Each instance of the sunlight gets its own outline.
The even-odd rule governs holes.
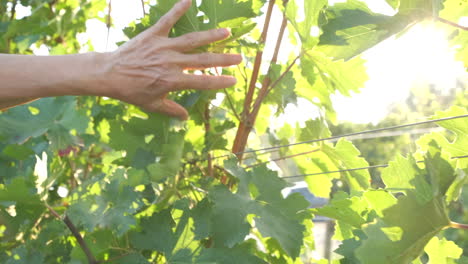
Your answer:
[[[448,90],[454,87],[458,79],[466,75],[462,63],[455,61],[454,56],[455,47],[450,47],[447,37],[447,32],[431,23],[417,25],[398,38],[392,37],[362,55],[367,61],[369,80],[360,92],[349,97],[338,95],[333,98],[334,105],[339,119],[359,123],[377,122],[386,116],[389,108],[392,104],[405,100],[409,94],[410,88],[416,85],[434,85],[437,89]],[[139,0],[119,1],[114,3],[112,8],[114,23],[107,43],[107,29],[105,23],[96,19],[92,19],[86,22],[87,31],[77,36],[84,49],[79,52],[85,52],[90,49],[84,44],[90,41],[95,51],[101,52],[117,50],[116,42],[127,40],[122,30],[128,23],[141,17],[143,11]],[[396,12],[383,0],[365,0],[372,11],[387,15],[392,15]],[[279,61],[286,62],[292,54],[298,54],[297,46],[291,45],[286,38],[283,43],[279,57]],[[271,58],[278,33],[277,30],[271,30],[266,43],[264,58]],[[281,21],[281,12],[275,7],[271,28],[276,29],[280,27]],[[34,54],[43,55],[49,54],[47,48],[43,47],[38,48],[33,45]],[[461,26],[468,24],[468,17],[463,17],[459,22]],[[310,116],[301,115],[303,120],[309,119],[316,115],[314,110]],[[294,115],[296,107],[290,107],[287,111]],[[341,2],[343,0],[329,0],[331,5]],[[269,66],[265,63],[262,68],[262,72],[266,72]],[[304,104],[300,104],[297,111],[303,113],[302,108]],[[312,28],[312,34],[317,35],[317,29]],[[258,27],[261,27],[263,22],[260,18]],[[27,14],[28,10],[19,10],[20,12]],[[286,32],[286,36],[290,33]]]
[[[422,85],[432,85],[437,89],[444,91],[454,88],[458,80],[466,74],[462,63],[455,60],[455,48],[450,46],[447,36],[447,32],[432,23],[416,25],[403,35],[399,37],[392,37],[367,52],[363,56],[367,61],[369,80],[360,93],[348,98],[341,96],[336,96],[334,102],[340,120],[345,120],[359,123],[376,122],[385,117],[389,106],[396,102],[400,102],[406,99],[410,92],[411,87]]]
[[[380,72],[385,71],[386,75],[379,76],[380,78],[384,77],[397,78],[402,82],[410,85],[421,82],[433,84],[442,89],[448,89],[453,87],[457,78],[463,72],[462,63],[454,60],[454,50],[450,46],[447,36],[447,32],[431,24],[426,25],[420,24],[410,29],[408,33],[397,39],[390,40],[374,50],[370,51],[367,57],[372,64],[369,70],[374,67],[378,68]],[[398,73],[397,77],[392,73]]]

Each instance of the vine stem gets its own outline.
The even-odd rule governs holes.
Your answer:
[[[210,120],[210,113],[209,104],[208,102],[205,106],[204,114],[204,118],[205,136],[205,144],[207,144],[207,140],[209,139],[209,133],[211,129]],[[207,157],[207,162],[208,164],[207,169],[207,173],[209,177],[214,177],[213,173],[213,169],[212,158],[211,154],[208,152]]]
[[[246,143],[246,139],[251,130],[252,125],[248,124],[251,106],[259,74],[263,56],[263,50],[258,50],[256,55],[252,73],[249,85],[244,102],[244,107],[243,111],[241,115],[241,121],[238,128],[236,136],[234,140],[232,151],[234,153],[242,152],[245,148]],[[270,0],[267,11],[264,25],[262,33],[258,44],[264,44],[266,41],[271,19],[272,14],[275,3],[275,0]],[[241,159],[243,155],[238,155],[238,158]]]
[[[460,229],[468,230],[468,224],[463,224],[455,222],[452,221],[449,226],[449,227],[453,228]]]
[[[15,17],[16,13],[17,1],[14,1],[11,11],[10,20],[11,22]]]
[[[110,35],[110,31],[112,24],[112,0],[109,0],[108,7],[108,12],[106,20],[107,31],[106,42],[106,50],[107,52],[109,41]]]
[[[283,13],[282,23],[276,43],[274,53],[269,67],[267,76],[263,79],[261,87],[253,105],[252,106],[253,95],[258,78],[261,62],[261,56],[257,56],[255,65],[246,99],[244,103],[244,110],[242,116],[242,122],[240,122],[232,150],[233,153],[235,153],[240,162],[243,156],[242,152],[245,150],[249,135],[252,130],[259,112],[262,103],[266,97],[270,90],[272,79],[269,77],[274,65],[276,64],[287,24],[287,20],[285,14]],[[275,0],[271,0],[265,21],[264,30],[262,33],[261,43],[265,42],[271,18],[273,8]],[[284,0],[284,5],[286,5],[288,1]],[[260,50],[257,54],[263,54]]]
[[[64,216],[64,217],[60,216],[54,209],[47,204],[45,204],[51,213],[53,215],[58,219],[63,221],[68,228],[76,239],[81,248],[87,257],[88,263],[93,264],[99,264],[100,262],[96,260],[87,244],[86,243],[76,227],[72,222],[68,216]]]
[[[463,30],[468,31],[468,27],[464,26],[461,25],[451,21],[445,19],[440,17],[437,17],[437,20],[442,23],[458,28]]]
[[[144,0],[141,0],[142,9],[143,17],[147,16],[146,15],[145,4]]]

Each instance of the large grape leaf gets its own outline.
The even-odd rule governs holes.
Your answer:
[[[468,15],[468,2],[463,0],[453,0],[451,1],[443,1],[443,9],[441,10],[439,15],[443,18],[457,23],[461,17],[466,16],[467,13]]]
[[[146,249],[155,250],[163,253],[168,262],[173,263],[193,263],[192,260],[196,246],[195,235],[193,232],[194,219],[190,217],[190,211],[185,200],[180,200],[178,205],[173,208],[166,209],[158,213],[154,213],[151,217],[141,219],[141,230],[130,233],[130,241],[135,248],[142,249]]]
[[[407,193],[414,192],[416,197],[423,203],[428,201],[432,199],[433,195],[431,187],[428,182],[424,178],[424,171],[418,168],[414,159],[410,157],[411,158],[406,159],[399,155],[394,159],[396,160],[390,162],[388,167],[382,171],[382,179],[386,186],[386,189],[392,192],[402,192]]]
[[[437,142],[444,150],[454,156],[459,156],[468,155],[468,122],[466,118],[461,118],[459,119],[455,119],[438,122],[438,125],[447,129],[455,133],[456,139],[452,142],[444,141],[446,142]],[[450,109],[446,111],[442,112],[437,112],[434,118],[445,118],[463,115],[467,115],[468,111],[464,108],[455,106]]]
[[[308,50],[315,46],[318,42],[318,37],[311,34],[311,30],[315,27],[319,28],[319,18],[321,13],[328,3],[328,0],[318,0],[316,1],[303,1],[304,5],[303,8],[299,7],[295,1],[288,1],[286,8],[286,16],[289,21],[293,26],[297,33],[298,33],[301,40],[303,49]],[[300,15],[305,19],[300,22],[298,20],[299,12],[304,12]]]
[[[402,30],[417,18],[407,15],[397,15],[392,17],[374,13],[370,10],[364,2],[357,0],[349,0],[344,3],[337,3],[328,9],[326,15],[328,23],[322,27],[324,33],[320,36],[319,49],[335,59],[349,59],[357,55],[374,46],[383,40]]]
[[[214,203],[212,213],[211,225],[215,245],[231,247],[244,240],[249,232],[251,227],[246,218],[251,209],[251,200],[238,194],[233,194],[226,188],[222,186],[218,186],[211,191],[210,194],[211,202]],[[229,229],[225,227],[229,225]]]
[[[337,252],[344,255],[348,261],[343,263],[353,263],[353,258],[363,264],[379,263],[390,264],[409,263],[421,255],[424,249],[431,239],[450,224],[445,203],[445,196],[451,184],[455,181],[454,172],[450,162],[441,157],[441,151],[436,144],[428,150],[425,157],[425,168],[422,170],[415,159],[398,156],[381,174],[388,191],[396,193],[397,200],[387,193],[382,197],[381,193],[367,192],[363,196],[377,215],[370,214],[366,224],[362,225],[363,235],[356,230],[351,231],[360,238],[347,239]],[[347,203],[340,201],[334,202],[328,207],[322,208],[323,212],[344,222],[349,220],[341,215],[341,210],[351,210],[350,216],[363,210],[355,209],[363,207],[356,207],[358,200],[352,202],[351,198]],[[363,221],[358,217],[355,223],[359,225]],[[338,207],[338,202],[346,204]],[[363,213],[355,215],[363,217]]]
[[[349,195],[342,193],[336,193],[331,203],[321,208],[315,209],[314,213],[323,216],[329,217],[337,220],[337,224],[334,237],[341,240],[350,239],[354,237],[354,233],[357,229],[361,229],[363,225],[372,221],[375,216],[382,217],[384,210],[396,204],[397,202],[393,195],[383,190],[370,190],[361,194],[349,197]]]
[[[0,184],[0,226],[3,225],[7,228],[3,233],[3,239],[7,240],[10,239],[14,239],[17,233],[20,228],[27,230],[32,227],[37,218],[44,212],[45,207],[42,201],[41,201],[34,184],[33,177],[27,177],[24,175],[15,178],[10,182],[4,185]],[[4,210],[10,206],[15,206],[16,214],[12,216]]]
[[[313,103],[326,110],[326,114],[329,120],[336,122],[331,96],[338,93],[348,96],[353,92],[358,92],[364,85],[368,78],[365,68],[365,62],[360,56],[346,62],[342,60],[334,61],[326,54],[315,49],[304,54],[300,60],[300,71],[294,75],[296,82],[296,86],[295,90],[301,97],[309,99]]]
[[[101,183],[101,187],[98,182],[87,188],[100,188],[99,193],[94,195],[88,195],[82,198],[71,205],[67,213],[72,220],[78,225],[83,226],[88,231],[94,231],[97,227],[104,228],[110,228],[120,236],[136,224],[136,220],[133,215],[141,205],[141,193],[135,192],[134,187],[129,186],[124,175],[114,174],[109,183]],[[95,208],[92,210],[89,208]]]
[[[200,255],[197,258],[195,263],[204,264],[236,264],[240,263],[247,264],[265,264],[265,262],[252,254],[253,250],[251,245],[247,244],[242,244],[244,245],[237,246],[231,249],[223,248],[212,248],[204,249]]]
[[[402,13],[421,13],[421,15],[426,16],[432,16],[434,11],[437,12],[434,14],[437,14],[438,10],[442,8],[442,1],[440,0],[400,0],[399,8],[399,12]]]
[[[156,250],[163,253],[167,254],[171,254],[173,249],[176,242],[176,239],[172,230],[175,223],[170,212],[170,208],[165,210],[154,214],[150,217],[141,219],[141,232],[130,233],[130,240],[133,246],[140,249],[145,249]]]
[[[430,201],[425,204],[421,205],[417,198],[412,194],[400,197],[397,204],[383,211],[384,217],[364,228],[364,232],[367,237],[362,243],[356,251],[356,255],[362,264],[371,264],[375,263],[392,264],[409,263],[420,255],[426,245],[433,237],[450,224],[450,221],[447,216],[445,210],[445,200],[440,196],[435,197]]]
[[[319,76],[324,85],[328,90],[328,94],[333,94],[338,91],[343,95],[350,95],[350,91],[358,92],[360,88],[363,88],[364,84],[368,79],[368,76],[365,70],[365,61],[361,58],[355,58],[346,62],[344,61],[333,61],[325,56],[326,55],[316,52],[309,52],[302,60],[308,65],[314,65],[316,69],[316,75]],[[308,75],[311,69],[307,71],[303,70],[303,74]]]
[[[238,21],[243,21],[249,18],[253,18],[257,15],[264,0],[247,0],[243,1],[237,0],[203,0],[199,6],[197,6],[197,1],[193,0],[191,8],[188,11],[176,24],[173,30],[173,35],[178,36],[192,32],[211,29],[218,27],[220,23],[223,23],[223,27],[231,27],[236,28],[243,24]],[[149,23],[153,24],[171,9],[179,0],[168,0],[166,1],[162,1],[153,7],[150,14],[151,18]]]
[[[273,65],[270,72],[268,77],[274,82],[280,78],[281,79],[266,97],[264,101],[266,103],[274,105],[278,107],[277,114],[281,114],[289,103],[296,104],[297,102],[297,95],[294,90],[296,86],[296,82],[293,75],[293,72],[289,72],[281,77],[283,71],[281,65]]]
[[[200,6],[200,11],[202,11],[209,20],[204,26],[205,29],[214,28],[222,22],[235,19],[244,18],[251,18],[256,16],[256,12],[254,12],[253,7],[253,2],[255,1],[260,2],[257,0],[245,0],[241,1],[237,0],[203,0]]]
[[[457,36],[452,40],[451,44],[455,47],[457,51],[456,55],[456,59],[462,61],[464,64],[465,68],[468,68],[468,46],[465,44],[468,43],[468,32],[466,31],[459,31]]]
[[[360,157],[360,153],[358,149],[350,142],[345,140],[339,140],[333,148],[328,145],[323,145],[323,152],[327,154],[330,158],[336,165],[339,169],[347,169],[364,168],[370,166],[364,158]],[[370,175],[368,170],[354,170],[356,171],[344,172],[345,180],[348,184],[351,189],[356,190],[365,190],[369,188],[370,184]]]
[[[224,163],[226,170],[239,179],[239,183],[237,192],[233,193],[223,186],[219,186],[210,191],[210,199],[213,206],[212,215],[212,232],[215,245],[220,245],[228,247],[232,247],[238,243],[242,242],[252,226],[246,220],[247,215],[252,214],[255,216],[255,225],[264,237],[270,237],[276,240],[292,259],[298,257],[303,239],[304,228],[300,212],[308,207],[307,201],[302,197],[291,196],[286,199],[282,197],[281,190],[286,187],[286,182],[278,177],[276,173],[263,166],[256,168],[252,171],[246,171],[238,166],[234,160],[230,160]],[[230,228],[226,228],[227,224]]]
[[[70,130],[75,130],[79,133],[83,133],[88,126],[89,118],[83,110],[78,110],[76,104],[75,97],[60,97],[58,98],[45,98],[26,105],[13,108],[5,112],[0,115],[0,138],[2,142],[12,144],[25,142],[29,137],[38,137],[48,133],[65,134],[70,137]]]
[[[426,166],[431,169],[433,165],[446,167],[443,169],[438,169],[439,173],[443,174],[435,179],[436,184],[446,196],[447,201],[457,200],[461,192],[462,186],[467,182],[466,171],[467,163],[465,159],[458,159],[455,157],[467,155],[466,147],[468,147],[468,124],[465,117],[456,119],[449,120],[438,122],[439,125],[453,132],[456,138],[451,142],[441,133],[435,132],[426,135],[420,138],[417,143],[422,150],[432,154],[435,159],[439,161],[432,164],[433,161]],[[455,106],[448,110],[443,112],[437,112],[434,118],[447,118],[462,115],[466,115],[468,112],[463,108]],[[453,157],[447,162],[441,161],[440,156],[446,158]],[[439,145],[442,153],[438,154]]]

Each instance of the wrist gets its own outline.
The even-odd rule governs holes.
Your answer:
[[[108,76],[110,71],[112,67],[111,58],[111,52],[98,53],[100,52],[92,52],[86,54],[88,60],[87,64],[88,66],[86,71],[88,72],[85,84],[81,88],[82,90],[78,93],[82,95],[105,96],[111,96],[109,87],[108,82]]]

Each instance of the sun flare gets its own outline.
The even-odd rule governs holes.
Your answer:
[[[418,85],[433,85],[436,89],[447,90],[455,87],[457,83],[466,73],[461,62],[455,60],[455,48],[450,45],[448,37],[449,32],[432,23],[417,24],[402,35],[390,38],[367,52],[363,56],[367,61],[369,80],[360,93],[348,98],[341,96],[336,96],[334,103],[340,120],[346,120],[359,123],[376,122],[385,117],[388,107],[393,103],[405,100],[409,94],[411,87]]]

